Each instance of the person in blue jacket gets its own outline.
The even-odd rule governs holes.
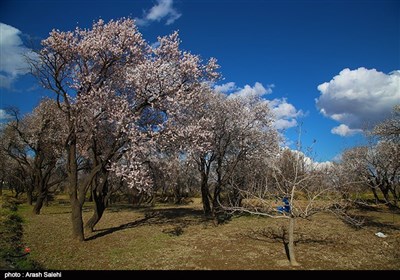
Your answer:
[[[282,213],[287,212],[285,213],[290,213],[290,203],[288,198],[286,197],[285,196],[282,200],[282,201],[284,204],[284,206],[278,206],[277,209],[279,213]]]

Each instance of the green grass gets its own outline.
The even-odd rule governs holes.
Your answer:
[[[156,205],[155,207],[135,208],[128,205],[116,205],[109,208],[93,234],[85,233],[88,240],[82,243],[71,240],[70,209],[68,204],[56,200],[49,207],[45,207],[41,215],[37,216],[31,214],[31,207],[20,207],[19,213],[24,217],[24,241],[31,249],[30,257],[41,264],[47,269],[104,269],[108,270],[117,269],[130,270],[145,269],[292,269],[289,265],[282,240],[276,237],[282,232],[281,227],[286,225],[287,221],[249,216],[235,217],[224,225],[214,226],[213,222],[203,218],[200,202],[197,198],[193,203],[184,206],[168,205]],[[359,213],[367,220],[365,227],[358,229],[350,227],[332,215],[318,214],[311,220],[298,220],[296,226],[296,247],[297,259],[302,265],[299,269],[400,269],[399,239],[400,215],[383,210],[368,212],[364,211]],[[380,230],[389,236],[385,239],[378,238],[373,234]],[[91,208],[84,208],[84,220],[90,219]]]

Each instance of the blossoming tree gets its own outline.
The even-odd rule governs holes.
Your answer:
[[[65,115],[68,133],[64,140],[64,144],[67,155],[66,165],[72,213],[73,237],[79,240],[84,240],[82,215],[82,208],[88,188],[94,182],[100,182],[94,189],[100,198],[94,202],[104,204],[104,188],[108,171],[120,177],[130,186],[144,190],[152,185],[147,168],[147,157],[157,143],[157,139],[166,135],[165,131],[173,131],[175,117],[184,112],[186,105],[195,102],[205,83],[218,77],[216,60],[212,59],[204,65],[199,57],[180,50],[180,41],[177,33],[159,38],[159,46],[154,48],[145,42],[132,19],[121,19],[105,23],[102,19],[94,23],[91,29],[83,29],[77,28],[73,31],[63,32],[54,29],[42,43],[43,47],[38,54],[39,61],[31,64],[35,75],[44,87],[54,92],[59,108]],[[84,184],[78,184],[78,153],[91,159],[91,172]],[[100,210],[90,227],[92,228],[104,210]],[[102,175],[101,180],[95,179]],[[99,149],[103,145],[108,147]]]

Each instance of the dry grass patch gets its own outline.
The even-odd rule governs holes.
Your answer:
[[[31,256],[48,269],[121,269],[125,270],[140,269],[292,269],[288,263],[282,237],[282,226],[288,221],[248,216],[235,217],[227,223],[217,226],[203,217],[200,204],[198,200],[186,206],[161,205],[151,208],[134,208],[127,205],[114,206],[107,210],[103,218],[96,227],[96,231],[91,234],[86,233],[88,241],[81,243],[72,241],[70,237],[70,210],[68,204],[53,203],[50,207],[44,208],[41,216],[32,216],[26,205],[21,211],[27,222],[25,226],[25,241],[31,248]],[[400,269],[399,243],[400,215],[385,211],[363,212],[358,213],[370,219],[364,228],[358,229],[350,227],[332,215],[322,214],[314,216],[312,220],[298,220],[296,227],[296,250],[298,261],[302,264],[301,269]],[[380,230],[389,236],[384,239],[373,235]],[[91,213],[87,208],[84,214],[85,221],[90,217]]]

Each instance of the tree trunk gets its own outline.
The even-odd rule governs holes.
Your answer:
[[[44,206],[48,207],[49,205],[49,199],[50,199],[47,193],[46,196],[44,200]]]
[[[69,186],[69,193],[70,197],[71,207],[72,235],[73,239],[80,241],[84,241],[83,221],[82,216],[82,204],[78,198],[78,171],[76,157],[76,140],[75,135],[72,135],[66,148],[68,156],[67,162],[67,166]]]
[[[174,188],[174,203],[177,204],[181,204],[182,200],[182,195],[181,188],[179,182],[177,182]]]
[[[289,220],[289,228],[288,233],[289,237],[288,248],[290,263],[293,266],[299,266],[299,264],[296,260],[295,256],[294,243],[294,233],[295,219],[294,217],[290,217]]]
[[[233,196],[232,201],[234,206],[237,207],[242,207],[242,199],[243,199],[241,194],[239,190],[236,188],[234,188],[233,192]]]
[[[32,205],[33,203],[33,192],[32,188],[28,188],[27,193],[27,201],[28,205]]]
[[[4,195],[3,194],[3,180],[1,180],[0,183],[0,196]]]
[[[212,208],[213,217],[216,219],[221,210],[220,201],[220,197],[221,187],[218,183],[215,187],[214,191],[214,195],[213,199]]]
[[[33,213],[37,215],[39,215],[41,210],[43,206],[43,204],[47,196],[47,188],[46,190],[42,190],[39,194],[37,198],[36,203],[33,209]]]
[[[389,191],[387,188],[381,188],[382,194],[383,192],[384,199],[387,204],[390,204]]]
[[[105,199],[100,195],[101,196],[93,196],[93,200],[95,204],[94,208],[94,212],[92,216],[87,222],[85,226],[85,228],[89,230],[91,232],[95,231],[94,230],[95,225],[99,222],[107,206],[106,203]]]
[[[397,206],[398,198],[395,188],[391,187],[390,190],[391,194],[392,192],[393,198],[393,202],[394,206]]]
[[[36,179],[36,187],[39,193],[37,198],[36,203],[33,209],[33,213],[37,215],[39,215],[44,203],[47,200],[49,185],[48,185],[50,177],[51,170],[54,168],[50,167],[50,168],[46,170],[44,177],[40,170]]]
[[[93,186],[91,186],[90,193],[90,195],[88,199],[88,202],[93,202]]]
[[[72,210],[71,214],[72,226],[72,235],[73,239],[80,241],[84,241],[83,223],[82,214],[82,206],[77,198],[75,199],[71,199],[71,206]]]
[[[210,195],[208,181],[211,165],[211,164],[215,158],[212,154],[207,160],[207,155],[202,155],[202,156],[199,163],[199,170],[201,174],[201,187],[202,199],[203,209],[205,216],[211,216],[212,214],[210,200]]]
[[[218,215],[221,208],[220,205],[220,194],[222,187],[222,158],[220,157],[218,157],[217,164],[217,170],[216,168],[217,176],[217,184],[214,189],[213,204],[212,203],[213,208],[212,211],[214,219],[218,219]]]
[[[209,197],[210,196],[208,186],[208,178],[206,174],[202,173],[201,187],[202,199],[203,209],[204,213],[206,216],[210,216],[211,214],[211,207]]]
[[[92,195],[94,203],[94,212],[92,216],[87,222],[85,226],[85,228],[89,230],[91,232],[95,231],[94,230],[95,225],[99,222],[104,212],[108,205],[107,206],[108,194],[108,188],[107,175],[104,175],[103,178],[104,181],[99,184],[96,184],[92,191]]]
[[[379,202],[379,198],[377,194],[376,190],[373,186],[371,189],[373,193],[375,201],[375,204],[378,204]]]

